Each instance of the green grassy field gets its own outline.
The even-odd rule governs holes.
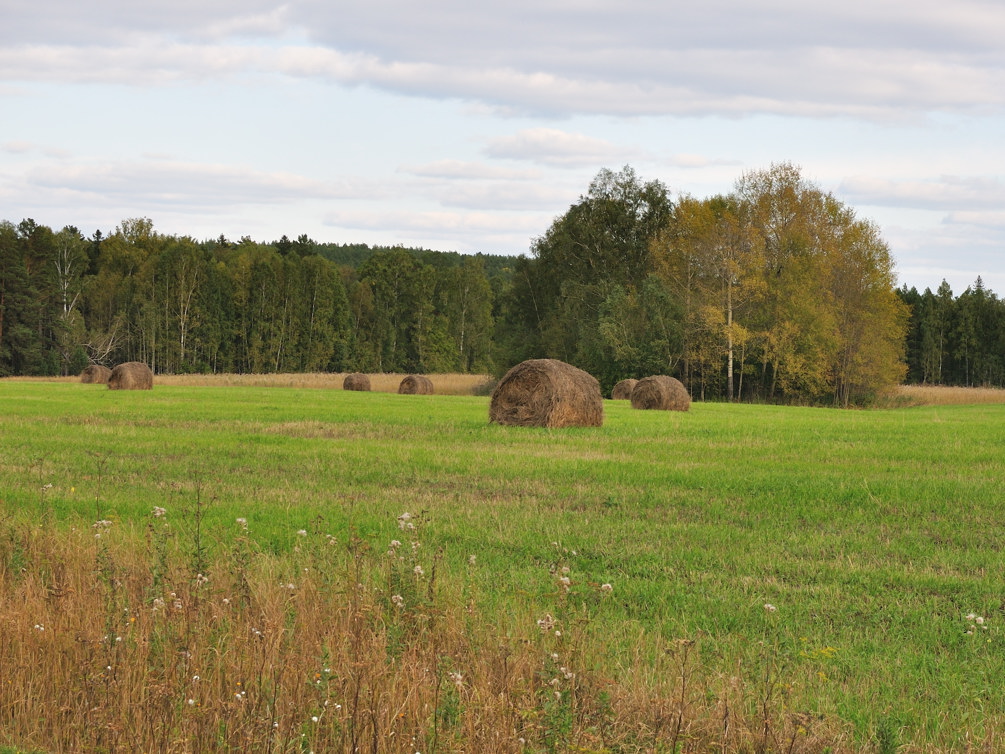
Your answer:
[[[350,541],[350,534],[380,553],[394,540],[417,536],[398,527],[405,511],[421,524],[421,549],[413,561],[437,572],[443,588],[470,601],[501,636],[534,635],[533,616],[553,615],[591,644],[590,670],[611,680],[644,679],[667,664],[668,647],[693,646],[686,669],[678,660],[672,678],[651,678],[653,684],[691,683],[687,695],[721,698],[731,683],[744,685],[743,703],[800,719],[827,719],[845,727],[847,750],[960,750],[1005,740],[1005,573],[1002,554],[1005,511],[1005,405],[951,406],[869,411],[696,403],[687,414],[633,411],[626,402],[606,402],[602,429],[543,430],[488,425],[487,398],[265,388],[157,387],[151,392],[114,392],[96,384],[0,382],[0,510],[9,531],[28,524],[71,536],[104,519],[141,541],[155,506],[177,525],[177,547],[196,538],[207,560],[226,556],[244,518],[258,551],[282,557],[310,542]],[[8,535],[0,552],[9,573],[19,556]]]

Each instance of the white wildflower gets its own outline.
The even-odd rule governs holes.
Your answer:
[[[158,518],[166,516],[166,509],[158,506],[154,506],[152,512],[153,516]]]
[[[773,613],[777,611],[777,607],[769,603],[765,603],[763,607],[764,607],[765,611],[770,612],[768,613]]]
[[[536,622],[542,632],[548,632],[552,630],[556,623],[554,617],[549,614],[547,614]]]
[[[609,583],[603,583],[600,588],[601,592],[607,593],[611,593],[613,590],[613,586]]]

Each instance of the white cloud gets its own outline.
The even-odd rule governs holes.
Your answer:
[[[85,195],[101,201],[128,201],[131,205],[143,204],[151,206],[185,206],[197,211],[248,204],[266,204],[290,202],[307,199],[355,199],[379,194],[373,186],[358,180],[323,182],[288,173],[277,172],[269,173],[241,166],[207,164],[153,160],[142,161],[84,162],[74,164],[42,165],[29,170],[25,176],[25,184],[34,188]]]
[[[418,165],[399,167],[400,172],[420,177],[471,180],[532,180],[541,178],[541,171],[529,169],[518,170],[480,163],[449,159]]]
[[[548,181],[540,184],[510,183],[469,186],[451,186],[435,192],[440,203],[445,206],[490,211],[531,211],[555,213],[575,200],[577,194],[566,191]]]
[[[285,3],[142,3],[105,2],[25,5],[23,11],[34,23],[19,19],[0,38],[0,81],[95,81],[149,85],[243,74],[309,77],[343,85],[366,85],[401,94],[483,103],[510,113],[604,113],[624,115],[775,114],[889,120],[939,111],[1000,111],[1005,105],[1005,7],[989,2],[956,2],[951,7],[925,0],[906,8],[902,2],[848,2],[835,6],[780,1],[754,4],[733,0],[706,3],[510,3],[505,5],[435,2],[420,7],[399,1],[337,3],[295,0]],[[60,32],[72,22],[73,35]]]
[[[998,210],[988,211],[962,211],[952,212],[946,216],[945,223],[951,225],[965,225],[985,229],[989,229],[1000,232],[1000,236],[995,243],[996,250],[1002,250],[1005,246],[1005,210]]]
[[[67,150],[36,144],[32,142],[19,140],[2,143],[0,150],[12,154],[25,155],[40,154],[53,158],[66,158],[71,155]]]
[[[269,29],[269,24],[254,20],[283,15],[283,9],[273,0],[145,0],[141,3],[130,0],[47,0],[43,3],[26,0],[4,0],[4,24],[0,25],[0,48],[20,44],[34,44],[42,41],[78,45],[86,47],[122,43],[137,34],[156,33],[171,37],[202,36],[212,29],[233,33],[254,29],[260,33]]]
[[[236,46],[221,47],[175,43],[153,37],[127,45],[99,48],[71,46],[41,45],[0,48],[0,79],[25,82],[86,83],[109,83],[143,86],[165,85],[178,82],[226,76],[256,69],[261,50]]]
[[[339,210],[326,214],[325,222],[329,225],[350,228],[374,230],[393,230],[397,232],[415,232],[451,235],[463,235],[472,231],[482,234],[510,233],[517,232],[525,239],[525,233],[540,230],[542,218],[532,215],[514,216],[489,212],[426,211],[392,210],[387,212],[368,210]]]
[[[0,147],[3,151],[13,154],[26,154],[35,151],[35,145],[30,142],[24,141],[10,141],[2,144]]]
[[[967,210],[997,208],[1005,205],[1005,183],[999,177],[965,176],[942,176],[925,180],[893,180],[872,176],[854,176],[844,180],[837,191],[852,203],[878,206],[901,207],[935,210]]]
[[[621,147],[604,140],[577,133],[571,133],[551,128],[536,128],[523,130],[510,136],[495,138],[484,150],[489,157],[528,161],[555,167],[576,167],[601,166],[612,161],[617,163],[624,162],[643,156],[641,150]]]
[[[699,169],[711,167],[732,166],[738,166],[742,165],[742,161],[736,159],[716,158],[711,158],[697,154],[691,154],[682,153],[673,155],[666,159],[661,161],[674,167],[689,169]]]

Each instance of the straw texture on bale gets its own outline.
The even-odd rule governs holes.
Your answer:
[[[666,410],[677,411],[689,411],[691,399],[684,385],[678,380],[672,377],[664,375],[645,377],[637,382],[631,394],[631,403],[633,408],[640,409]]]
[[[409,375],[402,379],[398,389],[398,394],[417,394],[428,395],[433,394],[434,390],[432,381],[427,376],[414,374]]]
[[[361,373],[351,373],[344,378],[343,385],[343,390],[364,391],[371,391],[371,385],[369,376]]]
[[[82,383],[97,384],[107,384],[112,371],[110,368],[99,364],[91,364],[84,369],[79,376]]]
[[[116,366],[112,370],[108,380],[108,389],[135,390],[148,390],[153,388],[153,373],[147,365],[141,362],[126,362]]]
[[[598,381],[591,375],[562,361],[551,359],[533,359],[518,364],[509,370],[493,391],[490,403],[490,422],[508,425],[546,427],[600,427],[603,422],[603,401]]]
[[[632,391],[639,380],[633,379],[624,379],[615,384],[612,390],[611,397],[614,400],[631,400]]]

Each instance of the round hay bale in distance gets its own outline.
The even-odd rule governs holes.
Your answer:
[[[688,411],[691,403],[690,397],[684,385],[678,380],[672,377],[664,375],[645,377],[637,382],[631,394],[631,401],[632,407],[638,409],[684,411]]]
[[[112,371],[111,369],[103,365],[97,364],[91,364],[84,369],[80,375],[80,379],[81,383],[96,384],[107,384]]]
[[[343,385],[343,390],[364,391],[371,391],[371,385],[369,376],[362,373],[351,373],[344,378]]]
[[[133,361],[120,364],[112,369],[108,381],[108,389],[129,390],[148,390],[153,388],[153,373],[145,363]]]
[[[603,422],[603,401],[598,381],[588,373],[564,362],[552,359],[532,359],[520,363],[509,370],[493,391],[490,403],[490,422],[508,425],[556,428],[563,427],[600,427]]]
[[[612,390],[611,397],[612,400],[631,400],[632,391],[639,380],[629,378],[622,380],[615,384]]]
[[[398,394],[414,394],[429,395],[433,394],[434,390],[432,381],[426,375],[411,374],[402,379],[398,389]]]

